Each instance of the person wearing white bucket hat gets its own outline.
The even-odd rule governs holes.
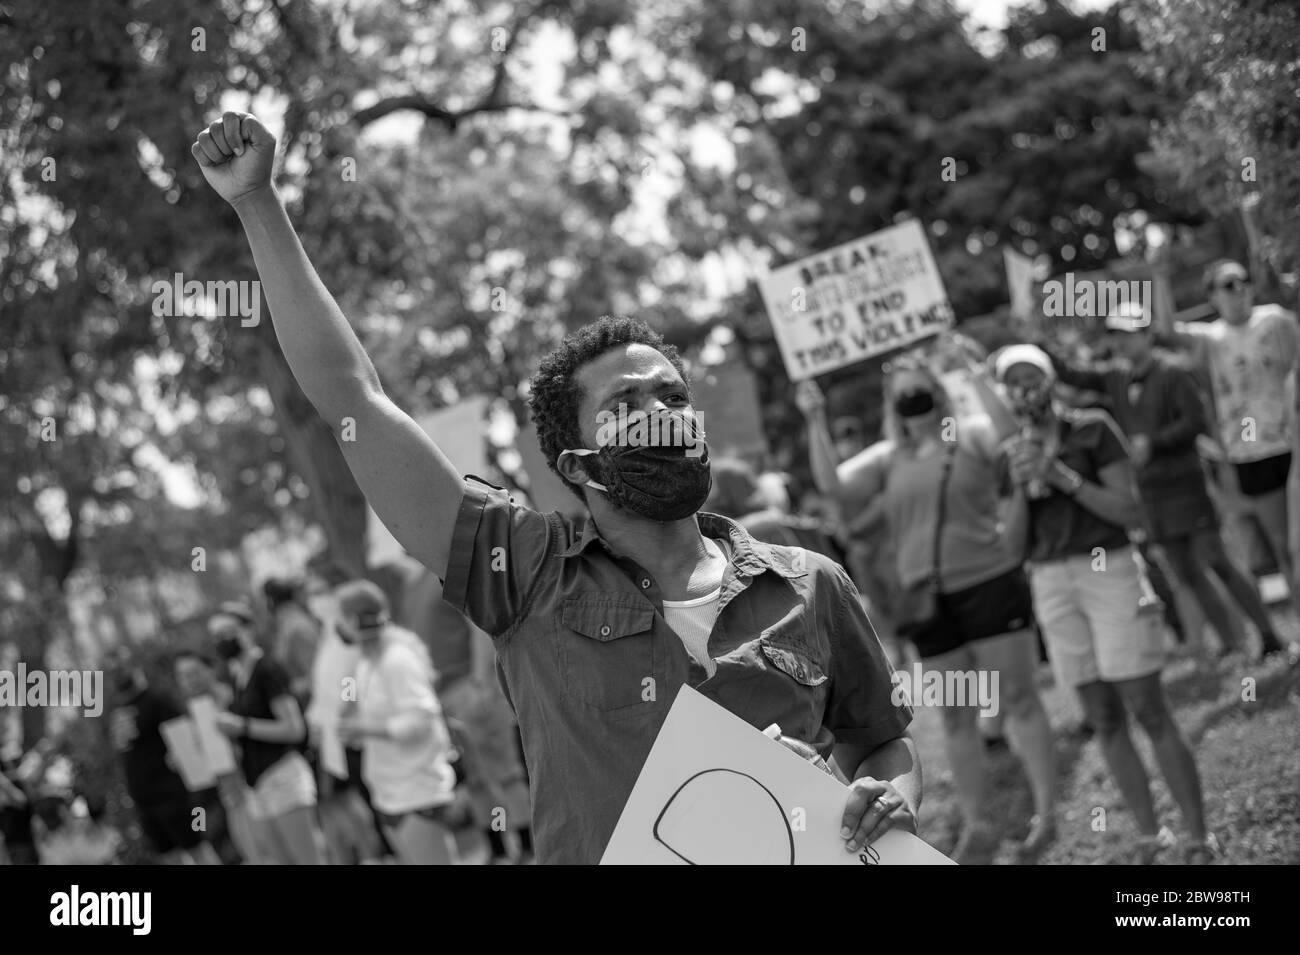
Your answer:
[[[1140,861],[1153,861],[1157,852],[1172,842],[1172,836],[1159,826],[1145,770],[1128,731],[1128,714],[1133,715],[1151,741],[1161,770],[1189,831],[1186,861],[1207,862],[1218,847],[1205,827],[1202,792],[1195,760],[1169,710],[1159,678],[1166,658],[1158,617],[1143,612],[1145,586],[1126,528],[1140,522],[1142,513],[1127,445],[1113,421],[1104,412],[1056,407],[1053,401],[1054,370],[1049,356],[1035,345],[1016,345],[999,354],[995,368],[1025,429],[1011,452],[1010,477],[1028,504],[1016,514],[1025,521],[1034,607],[1059,686],[1074,688],[1100,743],[1108,765],[1142,833],[1137,845]],[[1026,493],[1035,482],[1045,489],[1038,495]]]

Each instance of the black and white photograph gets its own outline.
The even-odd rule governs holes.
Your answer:
[[[167,874],[158,866],[819,865],[954,867],[888,878],[901,914],[944,921],[939,896],[959,892],[985,914],[1086,877],[1091,895],[1076,904],[1109,937],[1170,927],[1225,941],[1266,923],[1242,869],[1300,865],[1300,226],[1300,3],[1261,0],[0,0],[0,889],[36,891],[20,922],[159,936],[168,891],[271,892],[258,874]],[[292,879],[274,913],[311,921],[319,890]],[[381,885],[359,872],[339,892]]]

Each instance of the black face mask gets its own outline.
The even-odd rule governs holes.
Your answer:
[[[628,510],[648,519],[660,522],[681,520],[697,512],[707,499],[712,486],[707,446],[697,428],[679,416],[683,430],[678,433],[687,435],[692,443],[684,441],[668,445],[606,445],[598,451],[587,453],[595,482],[615,507]]]
[[[901,416],[907,418],[919,417],[929,413],[935,409],[934,395],[930,391],[918,390],[904,393],[895,397],[894,402],[894,409]]]
[[[243,645],[237,636],[222,636],[215,641],[215,651],[221,659],[228,662],[239,657],[243,651]]]

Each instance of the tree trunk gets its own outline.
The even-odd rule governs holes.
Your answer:
[[[66,584],[80,558],[81,513],[83,497],[75,491],[69,491],[67,509],[70,524],[68,536],[62,543],[53,539],[41,520],[30,514],[25,529],[37,559],[38,574],[34,582],[33,598],[28,602],[31,612],[18,634],[18,658],[28,672],[45,671],[48,647],[64,621],[70,624],[66,599]],[[24,707],[22,711],[22,744],[25,752],[45,736],[49,707]]]
[[[356,577],[364,576],[365,567],[367,509],[364,496],[355,481],[330,427],[320,417],[295,380],[269,328],[259,339],[258,357],[264,381],[271,395],[292,468],[309,486],[314,516],[325,532],[331,557]]]
[[[25,666],[27,674],[45,669],[46,649],[53,627],[48,613],[55,609],[44,593],[40,594],[30,604],[35,611],[20,630],[17,641],[18,662]],[[24,706],[21,710],[21,743],[24,752],[30,749],[45,736],[47,707]],[[19,692],[25,692],[25,687],[19,687]]]

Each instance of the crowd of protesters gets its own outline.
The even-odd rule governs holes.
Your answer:
[[[517,726],[495,678],[495,653],[490,639],[442,599],[441,582],[427,573],[414,574],[398,588],[398,616],[381,586],[326,567],[299,581],[271,577],[261,587],[267,610],[259,615],[249,601],[224,602],[206,616],[206,640],[167,651],[170,674],[154,674],[122,646],[105,661],[115,689],[107,727],[144,848],[162,864],[451,864],[459,862],[522,863],[532,860],[530,808]],[[1,861],[32,865],[40,859],[38,832],[50,833],[67,819],[67,800],[40,796],[47,745],[27,753],[23,767],[6,762],[0,775]],[[197,790],[187,781],[164,732],[165,724],[189,716],[193,702],[215,703],[217,727],[233,745],[236,767]]]
[[[1206,861],[1217,853],[1217,841],[1207,827],[1197,765],[1164,699],[1160,678],[1170,650],[1151,578],[1162,572],[1188,594],[1217,633],[1220,655],[1248,651],[1244,624],[1254,625],[1259,657],[1288,652],[1250,572],[1223,541],[1224,518],[1236,521],[1239,541],[1257,534],[1296,598],[1293,521],[1287,506],[1295,421],[1296,316],[1276,306],[1254,306],[1248,272],[1237,262],[1219,261],[1205,272],[1205,289],[1219,316],[1213,321],[1165,327],[1151,319],[1150,303],[1125,302],[1107,317],[1090,355],[1068,355],[1043,331],[1033,341],[1004,347],[971,376],[987,414],[957,419],[944,383],[922,359],[903,357],[886,374],[884,441],[846,455],[838,449],[816,385],[802,385],[799,401],[809,423],[814,478],[845,509],[846,523],[882,498],[896,576],[884,588],[902,597],[886,603],[890,629],[908,637],[926,667],[941,670],[997,669],[1001,675],[1007,734],[1028,775],[1036,809],[1022,851],[1035,854],[1053,839],[1052,741],[1034,685],[1033,627],[1040,632],[1058,686],[1076,690],[1088,726],[1139,829],[1138,859],[1149,862],[1179,843],[1187,861]],[[986,860],[993,849],[975,712],[968,707],[945,707],[944,730],[965,826],[954,855],[961,861]],[[1146,735],[1187,830],[1180,840],[1156,818],[1147,775],[1129,733],[1130,716]],[[909,612],[908,597],[929,589],[935,598],[926,613]]]

